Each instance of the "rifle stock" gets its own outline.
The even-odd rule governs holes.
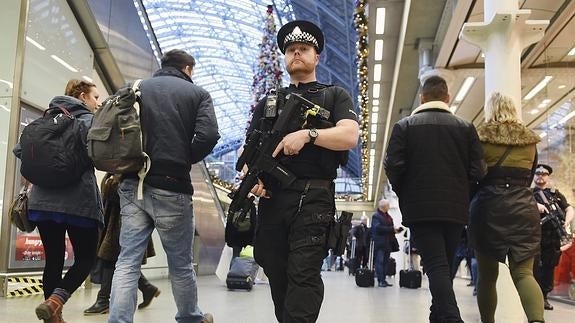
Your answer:
[[[566,217],[562,209],[558,206],[556,201],[552,197],[551,201],[546,197],[542,190],[537,192],[543,203],[542,203],[549,211],[540,221],[541,225],[548,223],[553,226],[560,241],[562,247],[571,243],[573,239],[572,235],[567,232],[564,226],[564,222]]]

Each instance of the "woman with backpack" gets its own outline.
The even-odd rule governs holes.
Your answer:
[[[93,83],[80,80],[70,80],[66,88],[66,96],[57,96],[53,98],[44,116],[29,124],[23,131],[20,141],[14,150],[14,154],[22,160],[21,174],[33,184],[29,194],[28,209],[28,217],[37,227],[43,244],[45,255],[45,265],[43,275],[43,286],[45,301],[35,308],[37,317],[45,322],[64,322],[62,318],[62,308],[71,295],[85,280],[94,264],[98,239],[99,229],[103,224],[103,210],[94,170],[88,157],[85,144],[87,133],[92,121],[94,111],[98,105],[98,91]],[[66,233],[74,250],[74,263],[62,278],[62,273],[66,256]],[[60,126],[60,132],[42,133],[41,130],[47,126],[54,127]],[[50,178],[58,171],[49,171],[51,166],[61,171],[57,178]]]

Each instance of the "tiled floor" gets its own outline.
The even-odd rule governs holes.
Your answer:
[[[342,322],[383,323],[397,322],[416,323],[427,323],[429,295],[425,278],[422,289],[412,290],[397,287],[397,280],[391,288],[360,288],[355,286],[353,277],[341,272],[324,272],[325,298],[318,323]],[[265,323],[276,322],[273,313],[273,308],[269,294],[269,286],[265,284],[257,284],[251,292],[237,291],[228,291],[223,283],[215,276],[203,276],[198,279],[200,294],[200,305],[203,311],[213,312],[216,323]],[[163,292],[147,309],[136,311],[135,322],[157,323],[174,322],[175,307],[170,290],[169,280],[152,280]],[[0,323],[21,323],[38,322],[34,312],[35,306],[42,301],[41,295],[16,298],[0,298]],[[93,289],[79,289],[64,308],[64,318],[69,323],[96,322],[106,322],[107,315],[83,316],[83,310],[92,304],[98,291],[97,286]],[[526,322],[512,286],[502,285],[500,289],[500,303],[497,314],[497,323],[515,323]],[[455,279],[455,288],[464,322],[479,322],[479,316],[475,299],[472,295],[472,288],[466,286],[467,280]],[[555,310],[545,312],[546,323],[568,323],[575,322],[575,306],[554,302]]]

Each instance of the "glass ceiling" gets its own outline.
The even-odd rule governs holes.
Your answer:
[[[245,128],[249,117],[252,101],[251,86],[259,54],[259,47],[264,31],[267,5],[273,4],[277,30],[288,21],[302,19],[313,21],[321,27],[326,37],[326,44],[317,73],[318,80],[323,83],[339,85],[347,89],[357,102],[357,79],[355,57],[355,45],[356,39],[353,23],[353,0],[321,0],[317,1],[259,0],[142,0],[149,21],[162,52],[177,48],[186,50],[195,57],[197,63],[193,77],[194,82],[209,91],[213,99],[222,138],[214,150],[213,157],[220,157],[230,152],[235,152],[244,142]],[[358,148],[350,154],[350,161],[345,169],[350,177],[360,177],[361,171],[360,152]],[[289,80],[285,79],[284,85],[289,84]]]

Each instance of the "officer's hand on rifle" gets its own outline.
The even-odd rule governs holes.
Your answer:
[[[271,198],[268,195],[263,183],[260,179],[258,179],[258,183],[255,185],[254,186],[250,192],[255,195],[259,197],[267,198]]]
[[[272,157],[276,157],[281,151],[285,156],[293,155],[297,155],[304,145],[310,141],[310,137],[308,135],[309,129],[303,129],[287,134],[277,146],[272,155]]]
[[[547,213],[549,213],[549,211],[546,207],[546,206],[540,203],[537,203],[537,206],[540,214]]]

